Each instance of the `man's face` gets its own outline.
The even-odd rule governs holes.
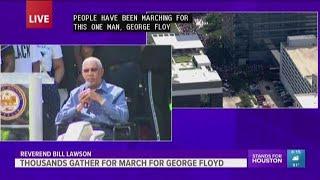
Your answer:
[[[97,88],[100,84],[102,79],[103,73],[103,69],[98,66],[95,62],[89,62],[91,61],[84,63],[82,69],[82,74],[86,82],[90,88]]]

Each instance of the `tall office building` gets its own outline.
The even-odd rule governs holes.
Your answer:
[[[280,77],[281,81],[286,89],[295,100],[296,106],[301,107],[317,107],[318,79],[318,55],[317,38],[313,35],[306,35],[302,36],[289,36],[286,42],[282,43],[280,49],[281,54],[280,63]]]
[[[317,13],[242,13],[232,14],[227,13],[222,15],[222,28],[224,33],[223,38],[225,46],[228,50],[233,58],[240,64],[256,62],[265,62],[272,63],[273,56],[270,50],[280,49],[280,42],[286,41],[287,36],[312,34],[317,35]]]

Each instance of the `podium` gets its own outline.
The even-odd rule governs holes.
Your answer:
[[[43,140],[43,115],[42,106],[43,102],[42,95],[42,84],[54,84],[54,79],[50,77],[47,73],[0,73],[0,82],[1,94],[0,103],[1,107],[0,122],[0,135],[4,134],[1,132],[3,128],[14,130],[19,129],[27,129],[29,132],[29,140],[34,141],[39,141]],[[28,124],[21,124],[23,125],[9,123],[3,124],[4,119],[10,116],[18,116],[20,112],[13,111],[16,109],[23,108],[25,102],[22,101],[28,101],[29,107],[29,115]],[[25,95],[19,94],[22,92],[14,85],[21,85],[28,88],[29,97],[25,99]],[[12,119],[11,122],[13,122],[16,120]],[[7,114],[3,113],[7,110]],[[6,116],[2,115],[5,114]]]

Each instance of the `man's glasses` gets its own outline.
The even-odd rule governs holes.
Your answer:
[[[97,72],[98,70],[98,68],[86,68],[88,69],[83,69],[84,74],[85,73],[88,73],[89,71],[93,72]]]

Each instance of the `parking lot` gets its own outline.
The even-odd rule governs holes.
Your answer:
[[[271,108],[286,107],[290,107],[293,105],[293,101],[291,97],[285,89],[280,81],[261,81],[256,84],[254,83],[249,86],[249,90],[245,91],[247,98],[250,99],[251,104],[251,108]],[[239,97],[239,93],[230,93],[233,92],[231,86],[227,84],[223,86],[224,92],[223,103],[223,107],[228,108],[234,108],[241,107],[241,98]],[[244,91],[243,89],[242,92]]]
[[[258,90],[262,93],[259,95],[255,95],[255,97],[257,97],[258,104],[260,107],[269,108],[273,108],[282,107],[282,103],[278,98],[275,92],[274,86],[273,86],[272,82],[266,81],[262,81],[258,83],[257,86]],[[262,98],[260,99],[259,97],[264,97],[264,101],[261,102]]]
[[[294,101],[290,95],[285,89],[281,82],[279,81],[274,81],[272,82],[273,88],[273,93],[275,97],[276,102],[278,103],[278,107],[292,107]]]

